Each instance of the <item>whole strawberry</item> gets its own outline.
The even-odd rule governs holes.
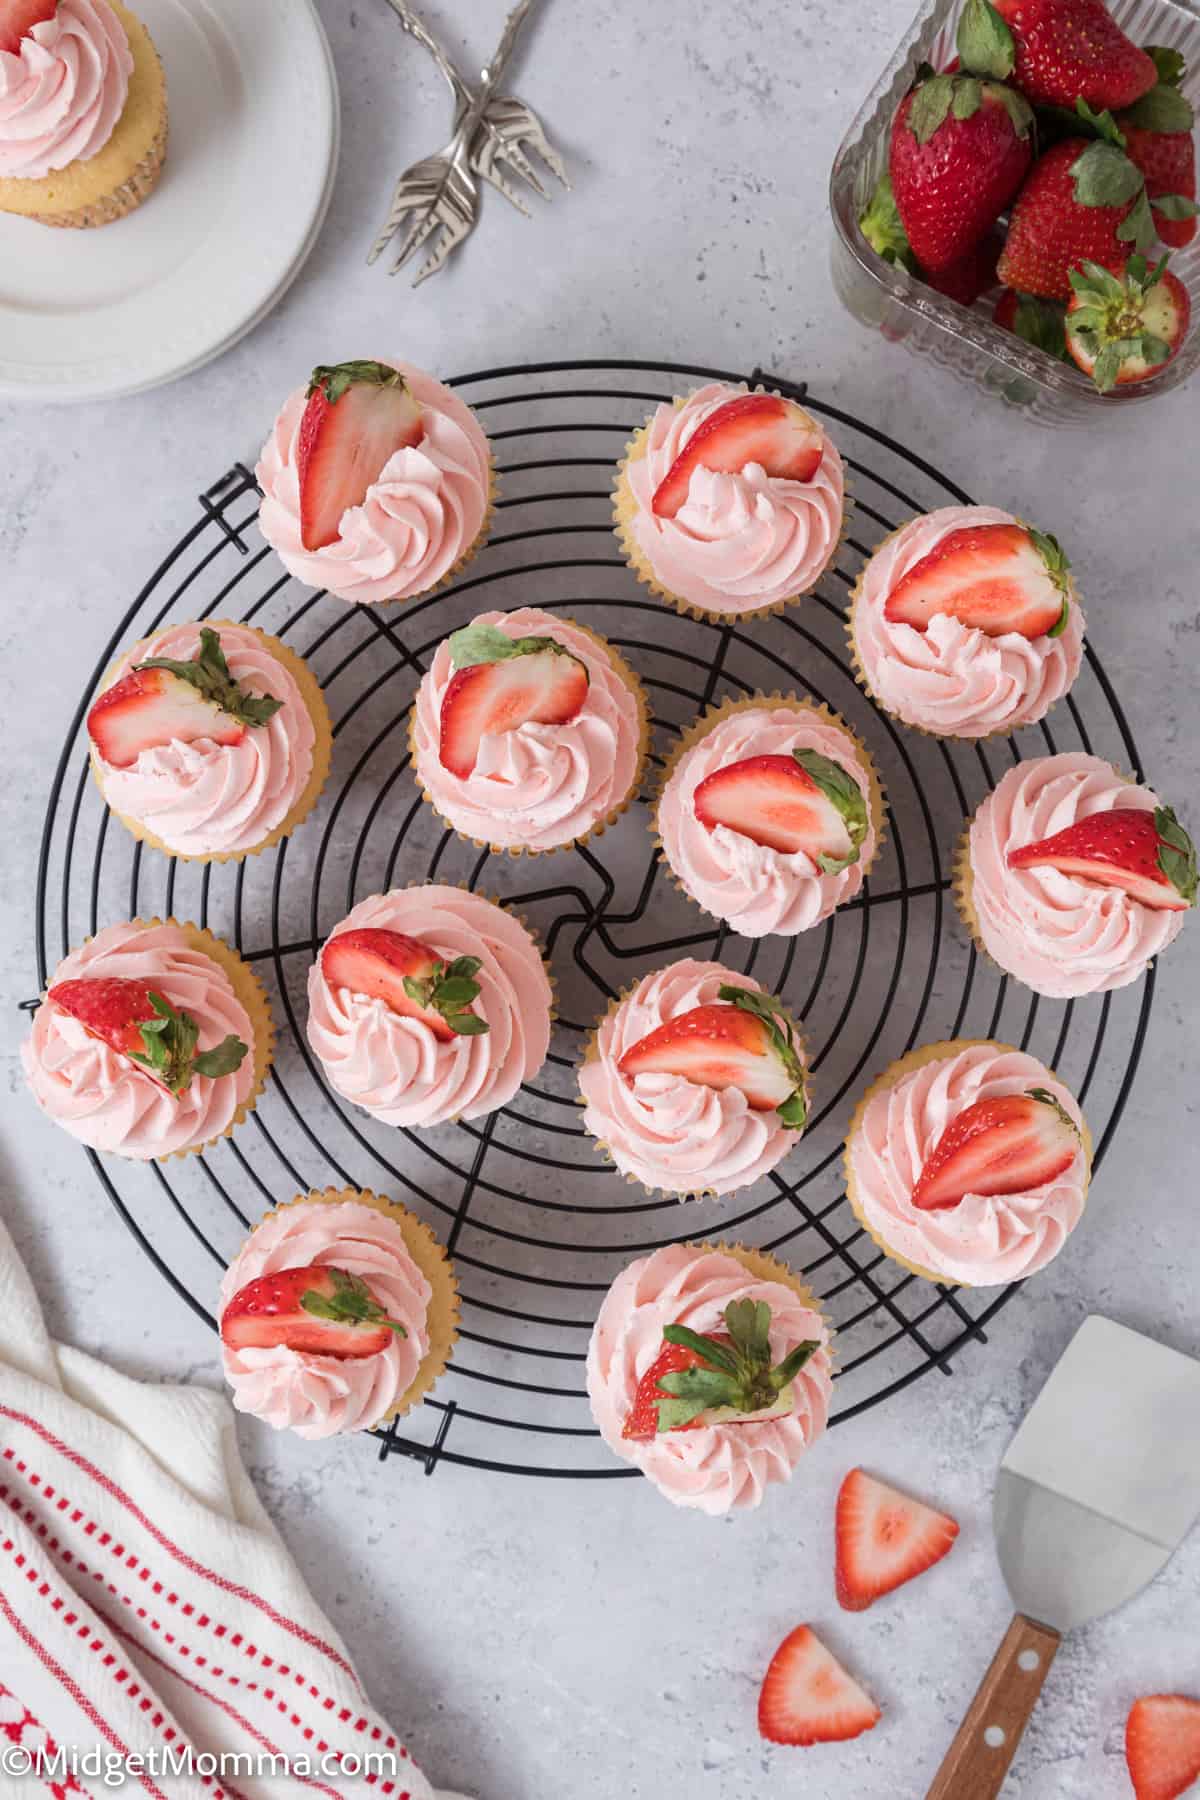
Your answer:
[[[1128,39],[1100,0],[995,0],[996,8],[1012,32],[1016,47],[1015,82],[1034,105],[1074,108],[1080,98],[1096,110],[1127,108],[1154,86],[1159,76],[1152,58]]]
[[[1032,159],[1032,111],[1021,96],[999,82],[981,80],[977,75],[931,75],[902,100],[892,126],[889,167],[896,204],[911,248],[921,266],[934,274],[962,261],[992,229],[1022,183]]]
[[[1179,89],[1185,71],[1183,57],[1178,51],[1150,46],[1148,50],[1158,69],[1159,83],[1116,120],[1124,139],[1126,152],[1143,174],[1157,234],[1164,244],[1176,249],[1186,246],[1196,236],[1197,189],[1193,107]]]
[[[999,262],[1000,281],[1021,293],[1067,301],[1071,294],[1070,270],[1086,259],[1109,269],[1121,266],[1133,250],[1146,248],[1153,239],[1153,224],[1141,174],[1117,143],[1072,137],[1055,146],[1036,162],[1012,209],[1007,240]]]

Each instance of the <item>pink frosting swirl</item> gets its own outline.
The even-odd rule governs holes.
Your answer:
[[[365,927],[395,930],[418,939],[448,961],[464,954],[480,958],[480,994],[473,1009],[488,1022],[488,1032],[441,1042],[424,1022],[395,1013],[384,1003],[328,984],[319,959],[309,971],[308,1040],[334,1090],[388,1125],[420,1127],[482,1116],[504,1105],[543,1064],[549,1043],[552,992],[538,946],[519,919],[483,896],[450,886],[428,885],[396,890],[361,901],[330,935]]]
[[[406,1337],[393,1333],[386,1348],[368,1357],[346,1358],[295,1351],[285,1346],[231,1349],[222,1340],[222,1360],[235,1407],[278,1429],[290,1428],[306,1440],[371,1428],[391,1412],[414,1381],[430,1345],[425,1322],[432,1289],[408,1251],[399,1223],[363,1203],[303,1201],[275,1210],[257,1227],[226,1272],[221,1285],[222,1311],[243,1287],[264,1275],[315,1264],[335,1267],[362,1278],[391,1319],[404,1326]]]
[[[851,734],[818,712],[784,704],[739,709],[727,715],[681,757],[665,787],[658,807],[657,826],[668,863],[687,891],[706,911],[725,921],[742,936],[793,935],[815,926],[858,892],[878,841],[871,821],[857,862],[839,872],[826,875],[804,850],[787,854],[759,844],[724,824],[710,830],[695,816],[695,789],[708,775],[743,759],[764,755],[790,755],[795,747],[811,749],[841,765],[870,801],[870,779]]]
[[[587,1363],[587,1385],[593,1416],[606,1443],[620,1458],[635,1464],[672,1503],[716,1515],[757,1506],[769,1484],[786,1480],[826,1427],[832,1390],[832,1366],[827,1327],[821,1315],[786,1284],[753,1276],[733,1254],[692,1245],[675,1243],[631,1264],[619,1275],[603,1301],[590,1341]],[[722,1316],[729,1303],[746,1298],[767,1303],[771,1310],[770,1337],[773,1362],[778,1362],[799,1343],[816,1340],[820,1346],[793,1382],[794,1409],[782,1417],[742,1424],[723,1424],[663,1434],[651,1440],[627,1440],[621,1435],[642,1377],[662,1350],[664,1325],[681,1323],[702,1334],[723,1330]]]
[[[748,1185],[777,1165],[799,1140],[799,1133],[784,1126],[774,1111],[754,1110],[738,1088],[714,1089],[670,1073],[642,1073],[629,1080],[617,1067],[623,1054],[660,1025],[698,1006],[718,1001],[720,987],[726,983],[755,992],[763,991],[756,981],[719,964],[685,959],[647,976],[599,1024],[591,1051],[579,1071],[579,1085],[585,1105],[584,1122],[622,1173],[634,1177],[648,1189],[684,1196],[727,1193]]]
[[[827,435],[818,470],[807,483],[768,476],[760,465],[751,462],[739,473],[717,473],[698,466],[692,473],[687,499],[674,519],[656,517],[652,510],[653,495],[696,430],[714,411],[748,390],[711,383],[692,394],[679,406],[661,404],[646,428],[644,453],[626,463],[626,478],[636,503],[632,531],[657,580],[674,595],[701,610],[730,614],[750,612],[799,596],[812,588],[835,552],[842,527],[845,502],[843,460]]]
[[[443,384],[407,363],[380,358],[402,372],[421,409],[424,437],[418,445],[394,453],[359,506],[346,509],[336,541],[315,551],[305,550],[300,535],[300,499],[296,461],[299,430],[306,403],[305,388],[297,389],[286,402],[263,449],[255,473],[263,494],[258,525],[292,576],[351,602],[371,604],[414,597],[438,585],[472,546],[483,525],[489,504],[491,479],[488,440],[470,408]]]
[[[72,979],[118,977],[151,979],[170,1003],[190,1014],[199,1025],[198,1049],[211,1049],[232,1032],[249,1047],[237,1072],[216,1079],[195,1075],[185,1092],[174,1096],[148,1073],[90,1033],[75,1019],[45,1000],[34,1015],[32,1032],[20,1049],[27,1081],[40,1108],[74,1137],[93,1148],[147,1161],[201,1145],[223,1134],[254,1089],[254,1029],[224,970],[210,957],[191,947],[187,934],[176,924],[146,925],[136,922],[109,926],[60,962],[49,985]]]
[[[280,825],[305,790],[312,770],[315,733],[310,713],[292,673],[272,655],[261,634],[249,627],[221,624],[217,635],[233,677],[252,695],[270,695],[283,702],[268,724],[249,728],[239,744],[222,745],[207,739],[143,749],[132,766],[119,769],[99,760],[104,796],[115,811],[146,826],[171,851],[179,855],[234,854],[256,847]],[[199,651],[200,625],[188,623],[163,630],[125,657],[113,672],[112,685],[149,656],[191,661]]]
[[[506,848],[544,851],[567,845],[605,819],[625,801],[639,770],[643,720],[638,698],[595,638],[572,623],[535,608],[523,608],[508,613],[490,612],[479,615],[472,624],[492,624],[513,640],[524,636],[550,636],[586,665],[590,682],[584,706],[575,718],[557,726],[526,722],[509,731],[483,734],[475,770],[464,780],[444,767],[439,756],[441,706],[454,671],[448,640],[442,643],[419,687],[414,707],[413,742],[417,778],[438,812],[464,835]]]
[[[1077,1101],[1041,1062],[1026,1053],[993,1043],[976,1043],[919,1067],[871,1093],[846,1148],[858,1205],[866,1223],[881,1241],[905,1259],[949,1281],[974,1286],[1000,1285],[1035,1274],[1057,1254],[1083,1214],[1088,1182],[1088,1158],[1082,1142],[1073,1163],[1060,1177],[1027,1192],[995,1196],[966,1195],[954,1208],[918,1210],[910,1198],[926,1161],[952,1120],[974,1103],[1039,1088],[1050,1092],[1079,1128],[1083,1122]]]
[[[123,26],[106,0],[60,0],[54,17],[33,26],[15,53],[0,51],[0,178],[39,179],[98,153],[110,139],[125,105],[134,62]]]
[[[1150,961],[1171,943],[1182,927],[1184,912],[1150,908],[1128,893],[1049,868],[1010,869],[1008,852],[1054,835],[1081,819],[1112,808],[1155,810],[1160,803],[1152,791],[1125,779],[1104,759],[1075,752],[1023,762],[1010,769],[979,807],[968,833],[972,901],[983,946],[1000,967],[1042,995],[1069,998],[1125,986],[1142,976]]]
[[[1038,721],[1068,692],[1079,672],[1083,654],[1084,617],[1072,584],[1068,623],[1061,636],[1029,639],[1013,631],[996,638],[946,615],[933,616],[926,631],[884,618],[885,603],[902,578],[949,534],[967,527],[1017,522],[1011,514],[995,508],[951,506],[915,518],[882,544],[866,565],[853,607],[854,640],[867,684],[880,703],[903,722],[936,734],[972,738],[1007,732]]]

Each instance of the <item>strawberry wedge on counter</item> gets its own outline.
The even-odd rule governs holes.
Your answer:
[[[1127,1720],[1125,1739],[1126,1761],[1136,1800],[1175,1800],[1191,1791],[1200,1777],[1200,1700],[1179,1695],[1145,1695],[1134,1702]]]
[[[836,1585],[839,1602],[846,1611],[863,1611],[876,1600],[927,1571],[949,1553],[960,1531],[957,1522],[874,1478],[858,1467],[848,1473],[838,1494],[836,1517]]]
[[[773,1743],[798,1747],[853,1739],[872,1729],[882,1716],[879,1708],[828,1651],[807,1624],[793,1630],[775,1652],[763,1681],[758,1704],[758,1725],[761,1737]]]

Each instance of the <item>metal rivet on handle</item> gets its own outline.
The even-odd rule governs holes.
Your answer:
[[[1006,1740],[1006,1734],[1003,1728],[994,1725],[986,1728],[983,1735],[985,1744],[990,1748],[996,1749],[1002,1747]]]
[[[1017,1659],[1018,1666],[1023,1672],[1031,1673],[1039,1667],[1041,1659],[1037,1651],[1029,1648],[1020,1653]]]

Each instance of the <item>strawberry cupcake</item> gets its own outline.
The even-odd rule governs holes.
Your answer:
[[[835,555],[844,527],[846,504],[844,467],[839,453],[819,423],[800,406],[777,395],[714,383],[672,403],[664,403],[632,440],[619,467],[615,495],[615,527],[626,559],[641,581],[684,613],[731,622],[772,612],[812,590]]]
[[[91,228],[116,221],[136,209],[158,185],[167,145],[167,95],[162,65],[146,28],[117,0],[8,0],[0,13],[0,210],[56,227]]]
[[[312,810],[328,775],[332,742],[331,722],[321,689],[304,662],[282,642],[250,626],[219,622],[165,627],[127,653],[110,672],[87,718],[93,774],[109,807],[134,836],[169,855],[195,861],[234,861],[258,852],[288,835]]]
[[[884,540],[865,566],[850,601],[849,630],[857,677],[879,705],[905,724],[937,736],[977,739],[1008,733],[1038,721],[1071,689],[1082,663],[1084,620],[1066,558],[1056,540],[994,507],[950,506],[918,517]]]
[[[408,1412],[428,1392],[445,1369],[457,1337],[458,1297],[452,1265],[430,1230],[402,1206],[369,1192],[331,1189],[302,1196],[268,1214],[250,1236],[222,1280],[220,1329],[223,1365],[236,1409],[309,1440],[376,1428]]]
[[[768,1486],[788,1480],[827,1425],[832,1389],[831,1337],[813,1296],[795,1273],[766,1252],[725,1245],[671,1244],[627,1266],[603,1300],[590,1341],[586,1380],[592,1414],[606,1443],[620,1458],[635,1465],[671,1503],[716,1515],[758,1506]]]
[[[422,1127],[483,1116],[506,1104],[541,1068],[549,1045],[553,991],[538,945],[522,921],[499,904],[459,887],[423,884],[363,900],[334,929],[309,973],[307,1038],[335,1092],[387,1125]]]
[[[1027,1053],[990,1041],[958,1040],[927,1045],[897,1060],[866,1092],[854,1113],[844,1155],[848,1197],[859,1223],[887,1255],[912,1273],[943,1283],[977,1287],[1003,1285],[1038,1272],[1059,1252],[1083,1215],[1089,1180],[1092,1142],[1076,1099],[1047,1067]]]
[[[308,385],[292,393],[276,420],[255,471],[262,494],[259,528],[293,577],[347,601],[363,604],[410,600],[432,591],[464,567],[485,538],[492,510],[494,480],[488,440],[471,409],[446,386],[409,364],[364,360],[314,368]]]
[[[742,936],[794,935],[814,927],[858,893],[877,852],[883,830],[884,800],[870,754],[840,719],[826,708],[787,695],[732,701],[708,712],[682,739],[666,769],[654,822],[664,858],[683,892]]]
[[[255,1105],[271,1062],[273,1030],[265,992],[247,964],[210,932],[185,922],[138,921],[106,927],[57,967],[21,1051],[26,1080],[42,1112],[88,1147],[144,1161],[196,1151],[230,1133]]]
[[[1072,998],[1122,987],[1141,978],[1153,958],[1173,942],[1197,896],[1197,866],[1194,845],[1170,807],[1097,756],[1074,752],[1022,762],[1008,771],[979,807],[965,835],[957,863],[956,900],[972,937],[1002,970],[1049,998]]]
[[[485,612],[443,642],[420,684],[412,711],[411,746],[414,768],[425,797],[449,826],[476,844],[516,855],[560,849],[599,833],[621,813],[638,792],[648,750],[648,712],[640,681],[606,641],[573,621],[532,607],[508,613]]]
[[[648,1190],[686,1198],[729,1193],[753,1183],[776,1166],[798,1142],[807,1118],[807,1074],[803,1043],[780,1002],[750,977],[713,963],[685,959],[647,976],[611,1007],[591,1037],[579,1075],[585,1126],[620,1172]]]

